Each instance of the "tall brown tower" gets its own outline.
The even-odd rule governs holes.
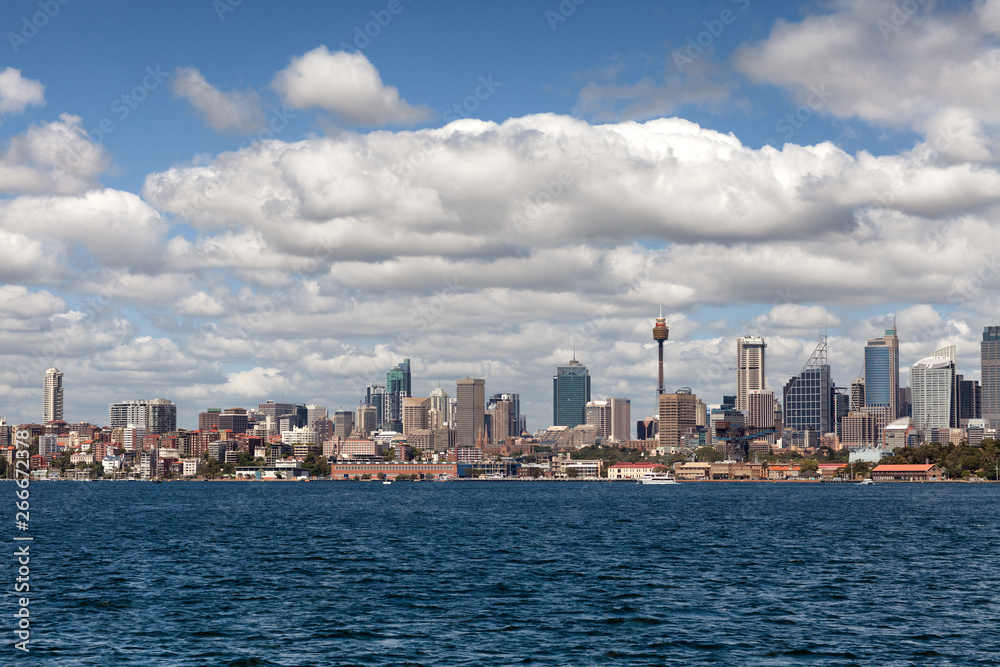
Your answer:
[[[663,347],[665,341],[668,340],[669,329],[665,323],[665,319],[662,315],[662,307],[659,316],[656,320],[653,330],[653,339],[658,342],[659,352],[659,363],[658,386],[658,396],[664,393]]]

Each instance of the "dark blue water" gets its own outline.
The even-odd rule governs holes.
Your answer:
[[[905,485],[690,484],[670,486],[594,483],[176,483],[122,483],[32,483],[32,652],[22,659],[12,648],[13,596],[4,596],[1,664],[90,665],[393,665],[478,664],[955,665],[998,664],[1000,651],[1000,485],[919,484]],[[15,486],[0,483],[0,506],[12,524]],[[10,555],[2,557],[5,590],[11,590],[15,568]],[[14,533],[4,527],[6,545]]]

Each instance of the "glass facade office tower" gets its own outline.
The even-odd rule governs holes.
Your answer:
[[[822,435],[834,431],[833,404],[833,386],[830,367],[827,362],[827,343],[824,335],[800,374],[790,379],[783,390],[783,427],[795,431],[813,430]]]
[[[981,346],[981,408],[982,418],[986,420],[989,427],[995,428],[1000,427],[1000,326],[985,326]]]
[[[386,381],[386,393],[392,397],[387,404],[388,413],[384,417],[386,422],[402,422],[402,399],[412,396],[410,360],[405,358],[400,364],[387,372]]]
[[[899,342],[895,328],[885,330],[884,337],[869,340],[865,348],[865,411],[873,416],[876,441],[881,442],[885,427],[898,417],[897,403],[899,384]]]
[[[591,399],[591,383],[588,369],[574,358],[566,365],[557,367],[557,373],[553,378],[553,425],[574,427],[585,423],[585,406]]]

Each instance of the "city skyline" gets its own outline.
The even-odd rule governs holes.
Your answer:
[[[844,412],[863,412],[871,416],[873,433],[881,433],[887,425],[911,411],[914,425],[929,423],[919,428],[943,428],[938,421],[927,421],[928,400],[946,400],[945,425],[957,428],[964,412],[983,406],[980,383],[956,372],[956,346],[942,348],[908,366],[915,383],[905,387],[899,382],[899,341],[894,324],[883,336],[868,340],[864,350],[866,361],[861,374],[847,386],[836,384],[827,361],[827,336],[823,336],[800,373],[788,378],[780,397],[771,389],[749,388],[745,411],[752,427],[766,428],[772,411],[792,430],[808,428],[820,434],[838,431],[836,388],[844,392]],[[462,427],[458,427],[459,408],[445,406],[450,395],[438,385],[425,397],[410,398],[412,382],[411,359],[404,359],[386,372],[386,384],[369,383],[354,409],[339,409],[332,414],[355,416],[355,410],[370,409],[375,424],[396,422],[398,432],[407,431],[406,405],[421,410],[421,421],[428,418],[427,410],[436,410],[436,419],[463,433],[459,440],[465,447],[491,438],[483,419],[497,401],[513,401],[516,406],[506,419],[524,420],[520,410],[520,392],[494,394],[487,403],[485,379],[462,378],[455,380],[457,396],[461,396]],[[589,407],[621,401],[630,406],[631,397],[592,398],[590,370],[574,358],[567,364],[558,366],[552,380],[552,422],[529,429],[535,431],[553,426],[575,426],[590,422]],[[177,405],[166,398],[126,400],[109,404],[107,425],[113,427],[129,424],[144,428],[157,424],[150,432],[164,433],[183,424],[177,421]],[[762,336],[744,336],[737,339],[736,361],[733,399],[739,401],[739,387],[748,385],[748,373],[757,373],[755,383],[761,384],[766,342]],[[303,421],[328,416],[325,405],[276,402],[269,398],[258,410],[272,418],[301,408]],[[1000,326],[983,326],[981,353],[981,367],[993,369],[1000,354]],[[52,367],[45,373],[42,406],[45,416],[53,405],[62,405],[62,373]],[[945,360],[949,376],[945,386],[935,379],[934,393],[947,386],[946,396],[926,392],[926,369],[938,369]],[[698,394],[686,386],[657,396],[659,417],[664,414],[664,395]],[[203,429],[204,410],[218,415],[223,409],[215,406],[199,409],[198,429]],[[914,391],[904,409],[896,404],[901,389]],[[574,414],[579,406],[582,417],[569,423],[559,415]],[[663,364],[657,352],[656,375],[659,383]],[[722,405],[725,395],[715,402],[697,398],[706,405]],[[430,428],[429,422],[422,421],[413,428]],[[398,407],[398,416],[392,415],[391,406]],[[996,373],[992,369],[985,374],[991,379]],[[989,412],[982,412],[989,424]],[[238,412],[245,408],[229,406]]]
[[[755,3],[720,0],[698,3],[579,4],[567,15],[554,2],[482,3],[460,9],[405,0],[389,8],[358,1],[257,6],[210,2],[66,4],[36,27],[37,0],[11,0],[1,21],[6,56],[0,73],[0,236],[11,253],[2,270],[0,412],[9,421],[37,421],[41,375],[51,366],[67,374],[66,419],[100,421],[110,401],[168,396],[184,422],[208,406],[253,405],[270,397],[354,409],[360,394],[402,359],[413,359],[414,395],[467,375],[520,396],[529,425],[545,424],[551,411],[550,371],[574,355],[591,370],[593,397],[630,397],[635,418],[657,414],[655,375],[650,374],[650,317],[661,305],[671,336],[665,347],[665,392],[685,386],[710,399],[733,393],[729,369],[737,337],[759,335],[768,339],[766,386],[776,392],[803,367],[821,335],[827,334],[832,379],[846,387],[862,368],[864,342],[897,323],[901,384],[914,364],[935,349],[957,346],[957,371],[978,380],[981,329],[997,321],[1000,177],[995,99],[1000,12],[994,3],[924,3],[900,15],[892,2]]]

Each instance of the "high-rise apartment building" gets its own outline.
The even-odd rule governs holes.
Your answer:
[[[518,435],[511,429],[514,423],[513,416],[513,402],[509,400],[501,399],[492,402],[490,410],[491,418],[491,441],[494,445],[502,443],[509,439]]]
[[[455,418],[456,424],[456,442],[459,447],[474,447],[485,438],[485,379],[471,378],[457,379],[456,384],[457,405]]]
[[[766,344],[763,338],[758,336],[745,336],[737,340],[737,382],[736,409],[743,410],[748,410],[748,395],[751,390],[765,390],[765,352]]]
[[[752,429],[759,431],[773,430],[775,425],[775,405],[774,392],[770,390],[755,389],[750,391],[747,398],[748,408],[748,414],[747,425]]]
[[[63,377],[63,373],[55,368],[49,368],[45,374],[43,384],[43,424],[51,421],[64,419]]]
[[[1000,326],[985,326],[983,334],[983,339],[981,343],[981,406],[982,418],[986,420],[989,427],[1000,428]]]
[[[110,428],[123,428],[129,426],[137,427],[146,433],[157,434],[163,434],[176,430],[176,405],[167,399],[158,398],[151,400],[130,400],[109,404],[109,418],[108,423]]]
[[[574,358],[566,365],[557,367],[557,372],[553,379],[553,425],[574,427],[585,423],[585,406],[591,399],[591,381],[587,367]]]
[[[886,426],[898,417],[899,361],[899,342],[895,328],[885,330],[884,336],[869,340],[865,348],[865,411],[872,415],[875,425],[876,437],[879,442]]]

